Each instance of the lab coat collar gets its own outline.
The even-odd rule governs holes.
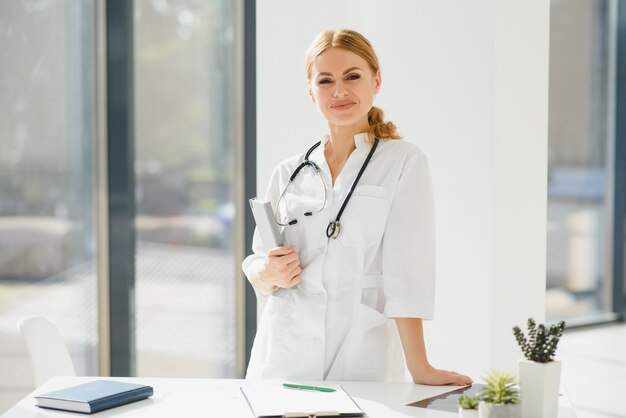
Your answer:
[[[368,134],[366,133],[360,133],[355,135],[354,134],[354,139],[355,145],[357,149],[360,148],[366,147],[368,150],[372,145],[373,144],[369,141]],[[331,137],[327,134],[323,136],[322,141],[322,146],[325,147],[330,138]]]

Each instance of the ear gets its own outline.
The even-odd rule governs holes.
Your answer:
[[[380,70],[378,70],[374,79],[375,85],[374,90],[374,94],[378,94],[379,91],[381,86],[382,81],[381,74]]]
[[[316,103],[315,98],[315,94],[314,96],[313,90],[309,82],[309,88],[308,93],[310,98],[313,103]]]

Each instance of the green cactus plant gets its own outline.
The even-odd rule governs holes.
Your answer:
[[[557,324],[551,326],[547,329],[544,324],[537,325],[534,319],[529,318],[527,322],[528,334],[528,338],[517,325],[513,327],[513,332],[518,343],[524,355],[528,360],[541,363],[547,363],[553,361],[556,349],[561,336],[565,327],[565,322],[561,321]]]

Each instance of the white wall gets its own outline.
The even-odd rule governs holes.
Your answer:
[[[493,107],[494,131],[492,139],[492,216],[491,287],[493,294],[491,302],[492,363],[500,368],[509,364],[520,356],[510,330],[513,323],[523,325],[529,315],[542,322],[545,318],[547,191],[548,84],[549,56],[549,1],[520,2],[495,0],[494,39],[494,100]]]
[[[491,366],[517,370],[513,360],[519,357],[510,328],[530,316],[543,320],[545,284],[545,215],[547,140],[548,22],[549,2],[538,0],[518,2],[512,0],[442,1],[361,0],[331,1],[262,0],[257,2],[258,168],[258,191],[264,193],[271,170],[281,159],[304,151],[327,131],[325,122],[308,98],[303,69],[304,52],[316,34],[324,29],[348,27],[358,30],[371,40],[381,60],[383,83],[376,102],[397,125],[407,140],[420,146],[430,158],[435,193],[438,265],[436,319],[425,327],[430,360],[435,366],[457,370],[479,379]]]

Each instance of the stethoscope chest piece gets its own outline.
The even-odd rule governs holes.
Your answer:
[[[326,232],[327,237],[335,239],[339,236],[340,232],[340,222],[338,221],[331,221],[328,226]]]
[[[304,168],[309,166],[314,168],[322,184],[324,192],[324,198],[321,207],[314,212],[309,210],[304,213],[304,216],[309,217],[315,213],[319,214],[323,212],[326,206],[327,194],[326,182],[322,176],[320,168],[317,164],[309,160],[310,154],[322,143],[319,141],[308,150],[299,166],[293,172],[278,199],[274,211],[274,215],[276,223],[281,226],[293,225],[299,222],[295,219],[288,219],[284,222],[279,221],[277,214],[280,203],[285,195],[290,184],[292,184],[299,172]],[[379,143],[379,139],[375,138],[372,148],[371,148],[339,210],[335,220],[329,223],[326,232],[327,237],[335,239],[339,236],[341,230],[339,221],[347,204],[351,197],[353,192],[375,151]]]

